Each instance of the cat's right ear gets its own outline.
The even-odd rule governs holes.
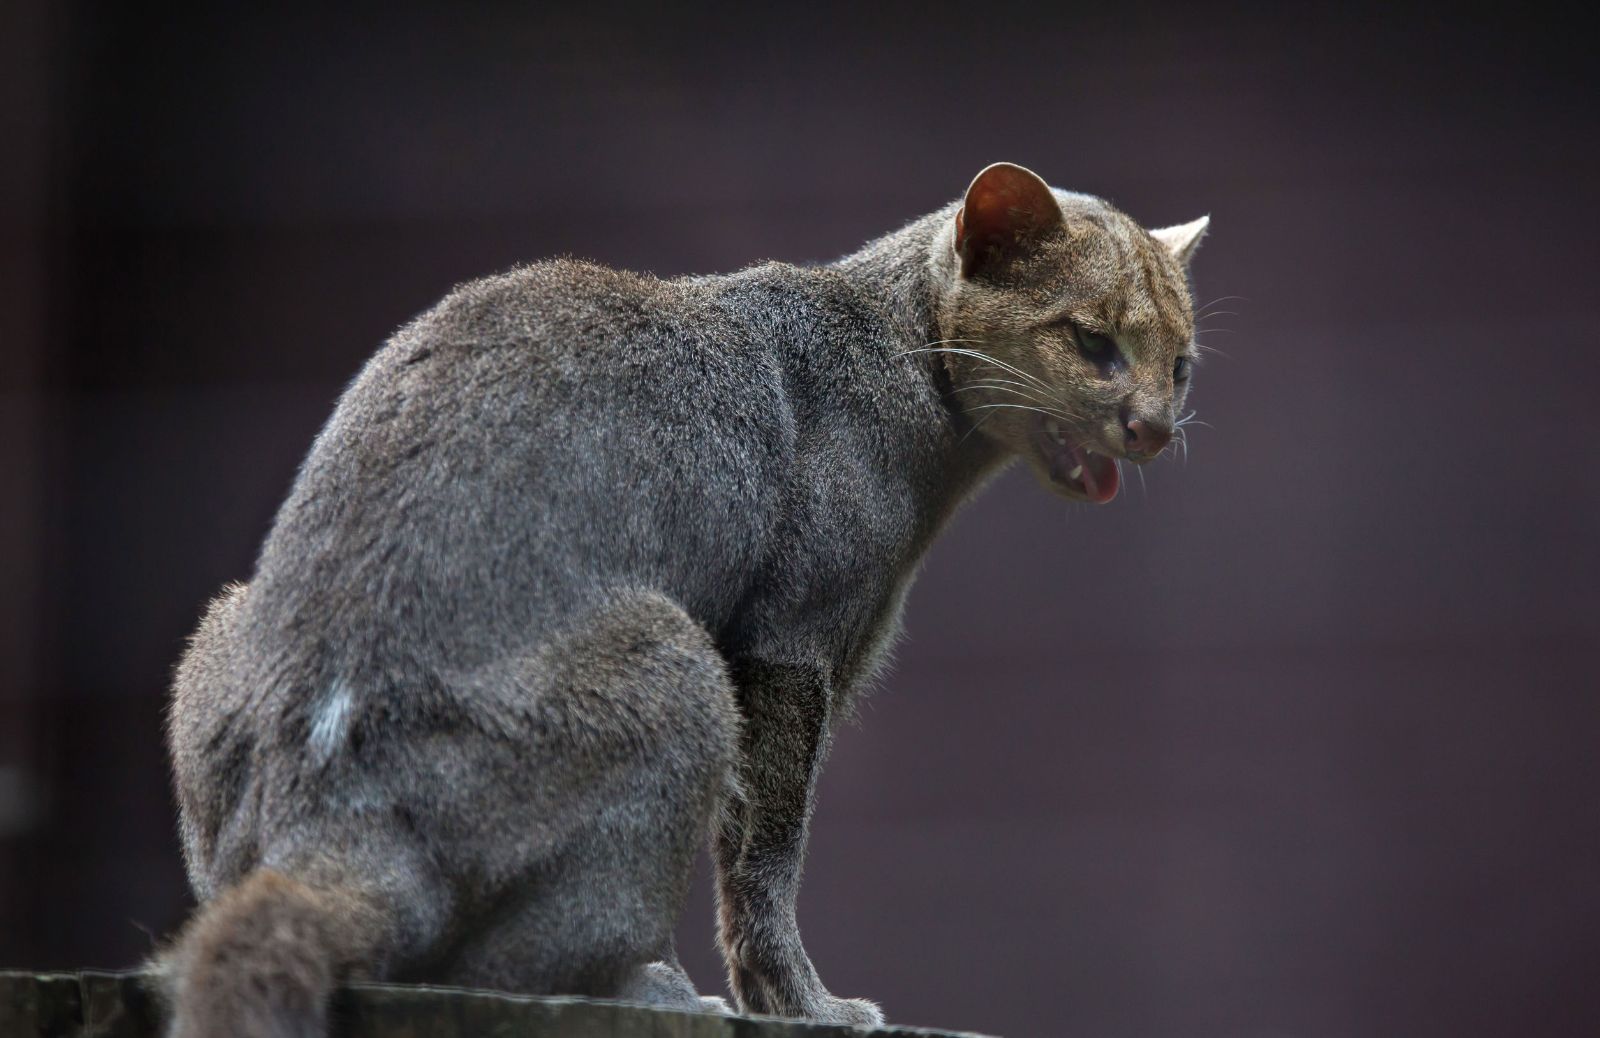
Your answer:
[[[1184,267],[1188,267],[1198,246],[1205,235],[1209,225],[1209,216],[1204,216],[1196,220],[1182,225],[1156,229],[1152,229],[1149,233],[1168,250],[1171,255]]]
[[[1063,223],[1063,215],[1049,186],[1032,171],[1012,163],[996,163],[982,170],[973,181],[955,218],[955,248],[961,260],[962,275],[969,278],[1002,262],[1029,241]]]

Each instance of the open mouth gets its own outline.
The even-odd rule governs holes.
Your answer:
[[[1071,441],[1068,434],[1055,419],[1043,418],[1040,425],[1041,442],[1048,464],[1051,480],[1058,486],[1098,504],[1110,501],[1117,495],[1121,478],[1114,458]]]

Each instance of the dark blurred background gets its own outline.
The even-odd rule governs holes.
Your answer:
[[[838,743],[821,796],[800,920],[832,990],[880,998],[894,1021],[1021,1035],[1571,1035],[1600,1033],[1599,553],[1596,85],[1576,20],[1528,8],[1478,21],[1365,7],[1255,14],[1183,4],[675,8],[671,5],[264,11],[9,1],[0,16],[0,345],[0,966],[130,966],[189,910],[160,738],[167,674],[209,594],[242,577],[298,462],[343,385],[386,334],[459,281],[560,252],[667,275],[732,269],[763,258],[828,260],[958,195],[983,164],[1017,160],[1063,186],[1103,195],[1153,226],[1213,215],[1195,270],[1212,358],[1197,377],[1189,462],[1157,465],[1107,508],[1068,507],[1013,471],[963,514],[927,560],[894,674]],[[704,990],[722,988],[703,881],[683,927],[682,955]]]

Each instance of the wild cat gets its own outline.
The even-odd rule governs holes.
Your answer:
[[[1187,267],[1208,220],[1149,232],[1102,200],[1053,189],[1019,165],[986,167],[960,200],[825,267],[769,263],[729,275],[665,280],[560,259],[464,285],[392,337],[348,388],[304,463],[247,583],[229,587],[212,603],[177,670],[168,728],[188,873],[202,907],[162,961],[178,1038],[322,1035],[332,986],[352,976],[603,997],[710,1010],[678,965],[672,940],[697,848],[709,840],[715,863],[720,941],[737,1010],[868,1026],[883,1021],[874,1003],[830,995],[801,945],[794,908],[816,780],[837,718],[882,662],[918,561],[955,508],[1006,463],[1021,457],[1047,488],[1068,499],[1107,502],[1119,491],[1119,460],[1146,463],[1168,446],[1196,357]]]

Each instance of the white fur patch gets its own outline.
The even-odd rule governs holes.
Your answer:
[[[320,760],[328,760],[337,752],[347,739],[354,705],[353,692],[347,683],[337,678],[331,685],[327,695],[314,715],[307,745]]]

